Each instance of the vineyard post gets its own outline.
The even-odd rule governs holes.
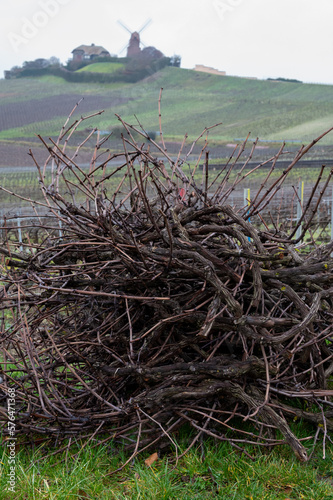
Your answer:
[[[20,252],[23,252],[23,240],[22,235],[21,220],[20,215],[22,215],[22,211],[20,207],[19,210],[19,215],[17,219],[17,223],[18,239],[20,243]]]
[[[332,186],[331,203],[331,241],[333,241],[333,186]],[[333,257],[333,251],[331,254],[331,257]]]
[[[303,207],[304,187],[304,181],[300,181],[299,184],[298,191],[297,210],[297,219],[296,223],[298,224],[298,223],[302,216]],[[302,228],[302,224],[300,224],[297,230],[296,235],[296,239],[297,239],[301,236]]]
[[[244,204],[245,208],[247,206],[249,207],[251,202],[250,199],[250,188],[244,188]],[[248,237],[248,240],[251,241],[251,239],[252,238]],[[250,218],[249,217],[248,222],[250,222]],[[247,211],[247,215],[249,212],[250,211]]]
[[[58,220],[59,226],[59,239],[62,239],[63,234],[62,231],[62,221],[60,215],[60,210],[59,212],[59,216]]]
[[[333,185],[332,187],[331,204],[331,240],[333,240]]]

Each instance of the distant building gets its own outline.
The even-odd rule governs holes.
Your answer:
[[[160,59],[164,57],[164,54],[153,46],[147,46],[149,47],[144,47],[141,51],[141,55],[142,57],[147,59],[154,60]]]
[[[196,65],[194,69],[196,71],[208,73],[212,74],[225,76],[226,74],[226,72],[224,71],[220,71],[214,68],[205,66],[206,65]]]
[[[81,45],[72,51],[73,57],[73,61],[77,62],[86,61],[92,60],[98,57],[111,57],[110,53],[102,46],[98,46],[94,44],[89,45]]]

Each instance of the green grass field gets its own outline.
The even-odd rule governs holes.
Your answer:
[[[0,139],[13,139],[19,137],[33,137],[37,131],[43,135],[54,135],[58,133],[60,124],[65,118],[77,101],[78,96],[82,96],[91,111],[105,109],[102,115],[93,119],[91,125],[96,126],[103,130],[111,130],[118,123],[114,113],[120,114],[126,121],[136,123],[135,114],[147,130],[159,130],[158,109],[159,88],[163,87],[162,106],[163,133],[166,139],[181,139],[186,132],[192,139],[198,136],[204,128],[219,122],[224,123],[209,134],[214,141],[224,142],[244,138],[250,131],[253,138],[258,136],[261,140],[274,141],[291,140],[303,142],[311,140],[326,129],[333,125],[333,86],[325,85],[256,80],[227,76],[218,76],[172,67],[168,67],[135,84],[126,84],[68,83],[59,78],[49,77],[34,79],[0,80],[0,112],[2,116]],[[7,127],[6,114],[11,117],[11,106],[19,101],[23,107],[28,103],[34,102],[37,111],[51,96],[53,100],[42,119],[40,115],[34,120],[33,113],[29,113],[30,123],[24,123],[19,115],[16,123]],[[60,103],[66,95],[66,110],[60,116],[55,101],[57,95]],[[333,144],[333,134],[324,139],[323,144]],[[78,117],[82,113],[79,108],[77,112]],[[82,70],[91,69],[93,65]],[[101,63],[103,68],[106,63]]]
[[[110,63],[106,62],[102,62],[104,63],[94,63],[86,66],[78,70],[78,72],[87,72],[108,73],[110,74],[115,72],[124,67],[123,63],[112,62]]]

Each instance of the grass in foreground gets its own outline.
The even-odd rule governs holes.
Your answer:
[[[76,455],[63,453],[41,460],[42,457],[54,451],[41,448],[37,451],[18,449],[16,456],[16,482],[15,493],[7,490],[9,468],[7,450],[2,446],[1,453],[0,499],[28,500],[33,499],[63,500],[72,499],[138,499],[157,500],[208,499],[213,498],[243,500],[285,500],[289,499],[324,500],[333,499],[333,472],[332,468],[333,444],[327,447],[325,461],[320,455],[320,448],[310,462],[305,464],[298,462],[287,447],[281,447],[267,453],[255,449],[245,448],[256,459],[253,461],[233,448],[227,443],[217,444],[207,441],[180,458],[177,468],[175,468],[175,455],[171,453],[156,461],[148,468],[144,461],[148,455],[138,457],[122,471],[110,476],[107,475],[118,468],[125,459],[124,455],[115,452],[112,446],[86,447],[78,450]]]

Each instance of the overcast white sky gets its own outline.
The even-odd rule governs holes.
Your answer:
[[[25,61],[55,56],[65,63],[71,56],[71,51],[78,45],[92,43],[103,46],[113,54],[117,54],[128,41],[130,35],[116,22],[119,18],[132,30],[138,30],[149,17],[153,21],[142,34],[142,40],[147,45],[153,45],[168,56],[179,54],[182,58],[182,68],[193,68],[195,64],[204,64],[225,71],[230,75],[251,76],[260,78],[275,77],[295,78],[306,82],[333,83],[333,0],[128,0],[0,0],[0,78],[4,71]]]

